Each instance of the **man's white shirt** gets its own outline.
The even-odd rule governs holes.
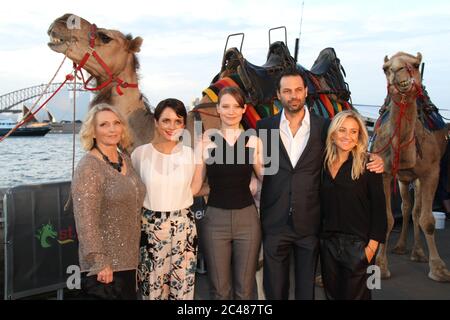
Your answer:
[[[282,111],[280,123],[280,133],[281,139],[286,150],[289,156],[292,166],[295,167],[303,152],[307,144],[310,134],[310,114],[308,110],[307,106],[304,106],[305,114],[301,125],[294,137],[289,126],[290,122],[286,118],[284,110]]]

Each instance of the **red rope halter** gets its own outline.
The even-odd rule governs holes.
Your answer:
[[[82,78],[83,84],[85,89],[91,91],[97,91],[101,90],[107,86],[112,83],[116,83],[116,91],[119,95],[123,95],[121,88],[138,88],[138,84],[130,83],[124,81],[118,77],[113,74],[110,69],[97,53],[94,48],[95,48],[95,42],[97,35],[97,26],[94,24],[91,25],[91,30],[89,33],[89,48],[80,62],[78,66],[76,66],[76,72],[80,72]],[[92,55],[101,66],[108,75],[108,80],[104,82],[96,87],[88,87],[88,83],[92,80],[93,76],[91,76],[85,81],[84,75],[81,69],[82,69]]]
[[[64,81],[39,108],[18,123],[5,135],[0,138],[0,143],[22,126],[28,122],[51,100],[60,90],[66,83],[68,81],[73,81],[79,71],[81,75],[83,83],[85,89],[91,91],[97,91],[102,89],[112,83],[116,83],[116,90],[119,95],[123,95],[121,88],[138,88],[138,84],[131,84],[122,80],[118,77],[113,75],[110,69],[97,53],[94,49],[97,35],[97,26],[92,23],[89,35],[89,47],[88,51],[77,66],[75,62],[73,64],[73,70],[74,74],[70,73],[66,75]],[[84,75],[81,70],[92,55],[99,64],[100,64],[108,75],[109,79],[95,88],[91,88],[87,86],[94,76],[89,77],[85,82]]]
[[[400,156],[401,150],[407,147],[415,141],[415,137],[414,133],[409,141],[402,145],[400,141],[401,135],[401,127],[403,119],[405,119],[410,122],[414,119],[409,119],[406,115],[406,111],[408,107],[408,104],[405,99],[405,95],[403,93],[400,103],[392,99],[394,103],[400,110],[399,114],[395,122],[395,128],[393,133],[389,139],[386,145],[379,150],[372,152],[375,153],[381,153],[385,151],[390,147],[392,147],[394,154],[392,161],[392,169],[391,173],[394,179],[394,182],[398,181],[397,180],[397,175],[399,170]],[[407,64],[406,67],[414,86],[416,90],[416,95],[413,99],[417,99],[417,97],[423,97],[423,92],[421,86],[417,84],[412,74],[411,66]],[[397,86],[394,81],[394,84],[388,84],[387,90],[389,94],[389,87],[394,86],[397,91],[400,92],[399,88]],[[397,137],[397,145],[392,144],[395,137]],[[394,184],[394,192],[396,192],[397,183]]]

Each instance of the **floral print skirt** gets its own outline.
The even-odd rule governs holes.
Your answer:
[[[194,286],[197,257],[197,234],[194,215],[189,209],[185,209],[171,212],[156,212],[143,208],[141,231],[140,256],[140,263],[138,267],[137,277],[141,295],[144,300],[192,300],[194,297]]]

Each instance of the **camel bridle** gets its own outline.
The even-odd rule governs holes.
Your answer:
[[[121,88],[138,88],[138,83],[129,83],[121,79],[113,74],[108,66],[98,54],[95,50],[95,41],[97,37],[97,28],[96,24],[92,24],[88,35],[89,39],[89,46],[88,50],[78,65],[74,64],[76,72],[80,72],[82,78],[83,84],[85,89],[91,91],[97,91],[101,90],[106,87],[112,83],[116,83],[116,91],[119,95],[123,95]],[[96,87],[88,87],[89,82],[95,77],[91,75],[86,81],[83,74],[82,69],[92,55],[99,64],[108,75],[108,79],[104,82]]]
[[[406,109],[408,108],[408,104],[406,100],[406,94],[401,92],[395,80],[392,84],[388,83],[387,89],[389,94],[389,92],[391,85],[399,92],[401,97],[401,101],[396,101],[392,98],[394,105],[398,107],[400,111],[398,116],[395,122],[395,128],[393,133],[390,137],[387,143],[383,147],[376,151],[371,152],[377,154],[382,153],[390,147],[394,148],[393,149],[392,168],[392,174],[395,182],[399,170],[400,158],[400,154],[401,150],[407,147],[411,144],[415,142],[416,138],[414,132],[410,140],[403,144],[400,142],[402,122],[404,119],[410,122],[414,119],[409,119],[406,115]],[[413,73],[412,67],[407,63],[405,67],[407,70],[413,85],[416,90],[416,94],[414,98],[423,97],[423,91],[421,87],[415,80]],[[397,138],[397,145],[394,145],[394,138]],[[395,183],[394,188],[395,192],[397,186]]]

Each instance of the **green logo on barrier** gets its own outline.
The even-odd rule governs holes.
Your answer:
[[[59,232],[55,230],[50,221],[49,223],[42,225],[42,227],[38,229],[35,236],[39,241],[42,248],[49,248],[53,245],[49,241],[55,238],[59,245],[64,245],[75,241],[76,237],[76,234],[72,228],[72,226],[67,227],[69,228],[59,230]]]
[[[48,241],[49,238],[55,239],[57,237],[57,233],[51,223],[50,223],[43,225],[37,232],[36,237],[40,242],[40,243],[43,248],[47,248],[51,247],[51,245]]]

